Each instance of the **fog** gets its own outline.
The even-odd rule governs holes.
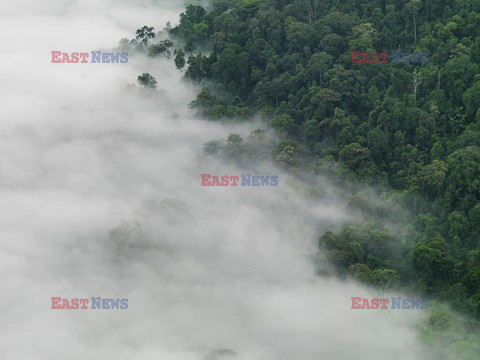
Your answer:
[[[296,181],[270,164],[264,164],[259,175],[279,175],[279,187],[201,187],[201,174],[238,175],[248,170],[202,155],[202,145],[212,139],[223,139],[233,132],[246,136],[253,130],[266,126],[258,121],[223,125],[199,119],[187,108],[198,90],[182,79],[172,60],[130,55],[128,64],[51,64],[50,51],[83,52],[116,47],[121,37],[133,38],[136,29],[146,24],[160,30],[168,20],[175,24],[184,5],[179,1],[52,1],[24,0],[4,2],[0,5],[0,33],[5,34],[0,51],[0,119],[0,278],[2,284],[0,302],[0,354],[2,359],[149,359],[164,360],[227,359],[263,360],[358,359],[425,359],[416,338],[415,326],[425,314],[419,310],[351,310],[351,296],[374,297],[380,295],[357,284],[315,276],[323,259],[317,248],[318,236],[344,223],[357,220],[324,179],[316,179],[330,196],[320,200],[308,200],[291,184]],[[128,298],[128,310],[51,310],[51,297],[74,298]],[[126,88],[144,71],[157,78],[159,92],[148,96]]]

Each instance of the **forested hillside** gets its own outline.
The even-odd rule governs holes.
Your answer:
[[[361,225],[350,225],[336,233],[320,234],[320,246],[337,266],[341,275],[349,274],[361,281],[383,288],[398,286],[413,289],[427,297],[445,302],[468,315],[480,320],[480,1],[430,1],[255,0],[213,1],[206,7],[190,5],[181,16],[180,24],[170,31],[170,36],[184,45],[175,51],[175,61],[179,69],[186,68],[185,77],[204,86],[192,106],[209,119],[245,118],[261,112],[284,139],[270,155],[279,165],[292,172],[298,169],[325,176],[351,197],[351,204],[368,214],[368,221]],[[393,210],[372,208],[362,191],[366,186],[377,189],[385,203],[396,203],[408,210],[407,227],[394,234],[382,225],[386,218],[395,218]],[[367,53],[427,53],[428,63],[352,63],[352,50]]]

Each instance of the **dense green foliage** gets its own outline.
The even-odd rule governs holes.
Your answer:
[[[290,169],[299,166],[326,177],[349,192],[354,200],[356,192],[365,184],[382,188],[384,199],[395,199],[411,212],[408,231],[391,234],[379,224],[389,215],[384,212],[371,214],[371,222],[362,226],[349,226],[337,233],[326,233],[320,239],[321,245],[337,265],[362,281],[382,286],[389,282],[412,286],[429,296],[441,298],[480,318],[480,112],[478,108],[480,97],[480,1],[369,1],[246,0],[242,1],[213,1],[209,10],[191,4],[181,16],[180,24],[170,31],[171,36],[184,41],[184,50],[189,54],[185,76],[206,85],[192,105],[208,118],[246,117],[260,110],[285,139],[274,152],[274,157],[282,166]],[[375,52],[390,52],[398,49],[411,53],[428,52],[430,61],[425,64],[352,64],[350,51]],[[365,201],[357,201],[359,207],[366,208]]]
[[[184,43],[183,51],[176,59],[180,68],[187,64],[185,77],[204,85],[193,105],[202,115],[212,119],[245,118],[259,112],[268,119],[284,140],[272,153],[279,165],[291,171],[300,168],[326,177],[348,194],[352,207],[360,209],[367,219],[365,224],[347,226],[335,233],[328,232],[320,237],[320,245],[337,267],[339,273],[384,289],[399,286],[448,303],[474,318],[480,318],[480,0],[377,0],[373,1],[355,0],[216,0],[207,8],[190,4],[181,16],[180,24],[170,31],[171,37]],[[392,53],[393,49],[413,53],[428,52],[428,63],[422,64],[355,64],[351,62],[351,51]],[[365,187],[378,188],[384,205],[375,204],[362,192]],[[407,210],[407,216],[395,213],[395,207],[383,206],[394,203]],[[404,225],[403,229],[391,230],[395,221]]]

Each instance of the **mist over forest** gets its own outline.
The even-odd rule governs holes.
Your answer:
[[[20,0],[0,4],[0,31],[5,34],[0,49],[0,278],[2,286],[0,301],[0,359],[91,359],[240,360],[397,359],[474,360],[480,352],[480,1],[213,0],[209,1],[131,0],[66,1]],[[128,299],[128,308],[90,308],[94,298]],[[56,307],[53,298],[90,300],[89,309]],[[127,54],[128,61],[93,63],[94,53]],[[244,186],[244,174],[260,178],[258,186]],[[205,186],[206,174],[229,186]],[[73,60],[72,53],[88,53],[88,64]],[[393,307],[396,298],[412,299],[411,306]],[[378,299],[389,299],[388,309],[371,306]],[[381,53],[390,53],[389,62],[373,61]],[[392,62],[394,50],[403,54],[399,62]],[[429,306],[414,308],[414,303],[423,299]],[[428,61],[421,63],[419,53],[424,53]],[[231,186],[236,175],[240,186]],[[60,52],[57,63],[52,52]]]

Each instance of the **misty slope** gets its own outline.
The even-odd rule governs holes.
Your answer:
[[[428,355],[418,341],[415,327],[427,314],[419,312],[352,312],[350,296],[376,297],[384,295],[355,283],[317,277],[315,263],[324,260],[317,248],[317,234],[353,221],[350,209],[322,175],[317,177],[318,184],[329,195],[312,201],[295,190],[296,179],[272,163],[262,165],[264,174],[279,174],[281,186],[274,188],[201,188],[201,173],[240,174],[244,169],[203,154],[203,145],[212,139],[226,138],[233,131],[245,137],[263,124],[251,121],[236,125],[206,122],[194,116],[187,107],[199,89],[184,83],[172,60],[131,54],[128,64],[50,64],[50,50],[88,51],[115,46],[119,38],[131,36],[145,22],[165,24],[178,18],[180,4],[172,1],[102,1],[87,3],[64,1],[58,3],[21,1],[0,5],[1,30],[18,29],[18,37],[28,39],[28,47],[20,46],[18,38],[8,37],[0,52],[7,65],[0,68],[0,75],[7,85],[0,88],[1,127],[0,132],[0,277],[2,285],[0,339],[1,359],[158,359],[181,360],[220,359],[234,356],[245,360],[336,359],[426,359]],[[85,310],[51,310],[52,296],[129,298],[127,311]],[[128,86],[147,70],[157,79],[160,92],[147,95]]]
[[[472,319],[472,327],[477,329],[480,316],[480,186],[480,108],[480,1],[377,1],[371,2],[283,0],[253,1],[215,1],[205,7],[189,5],[180,16],[180,23],[170,31],[171,36],[181,42],[185,51],[185,77],[200,84],[203,88],[191,104],[202,116],[215,120],[228,121],[261,113],[284,139],[270,155],[273,161],[291,173],[307,172],[327,177],[346,197],[350,206],[365,215],[365,224],[350,224],[339,231],[320,234],[320,246],[341,274],[380,288],[388,282],[447,303]],[[368,54],[390,52],[390,63],[352,63],[352,51]],[[427,63],[393,63],[393,51],[429,54]],[[436,313],[452,332],[456,332],[455,319]],[[181,68],[183,54],[176,53],[175,63]],[[393,220],[398,226],[393,230],[389,225]],[[471,327],[461,332],[467,337]],[[375,201],[377,192],[382,202]]]

